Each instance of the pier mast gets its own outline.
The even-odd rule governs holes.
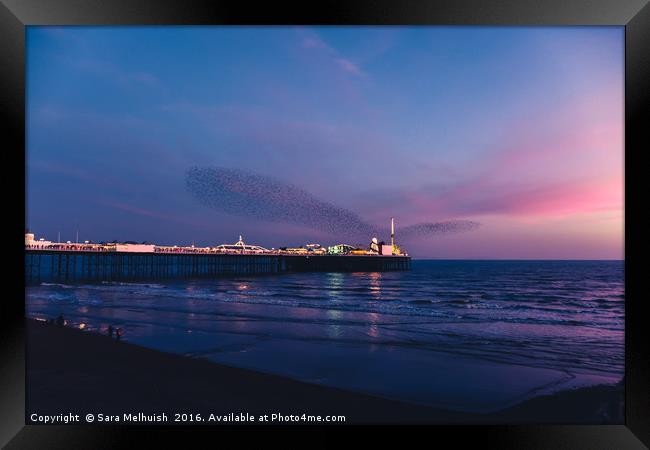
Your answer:
[[[394,256],[395,252],[395,235],[394,222],[394,218],[391,218],[391,252]]]

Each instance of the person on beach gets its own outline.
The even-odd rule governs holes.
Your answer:
[[[116,333],[116,340],[119,341],[120,341],[122,334],[122,330],[121,328],[117,328]]]
[[[58,317],[56,322],[57,326],[62,327],[65,325],[65,320],[62,312]]]
[[[114,329],[113,329],[112,325],[109,325],[108,330],[108,334],[110,338],[113,338]]]

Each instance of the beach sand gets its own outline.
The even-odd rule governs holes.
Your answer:
[[[172,425],[175,413],[200,414],[203,418],[245,413],[255,417],[274,414],[291,415],[345,415],[345,423],[552,423],[556,424],[599,423],[622,423],[623,386],[598,386],[562,392],[529,400],[492,414],[476,414],[442,410],[298,381],[283,377],[217,364],[201,358],[192,358],[153,350],[124,342],[118,342],[106,336],[26,319],[27,401],[27,420],[30,424],[30,414],[53,415],[71,412],[83,416],[89,413],[121,416],[125,413],[167,414]]]

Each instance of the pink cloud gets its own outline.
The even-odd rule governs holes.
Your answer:
[[[301,44],[302,48],[312,51],[316,51],[327,57],[333,64],[341,69],[346,73],[361,77],[366,75],[361,68],[360,65],[354,62],[349,58],[343,56],[338,50],[327,43],[316,33],[310,30],[300,29],[299,31],[303,37],[302,36]]]
[[[487,215],[503,215],[523,217],[560,217],[599,211],[623,211],[623,182],[622,174],[601,179],[591,178],[562,181],[552,181],[547,183],[535,181],[529,182],[524,181],[515,183],[499,180],[498,176],[488,176],[460,183],[453,187],[433,192],[426,188],[402,193],[400,199],[403,204],[401,208],[404,212],[415,216],[432,218],[449,217],[475,217]]]
[[[500,215],[522,218],[555,218],[600,211],[623,211],[624,199],[623,122],[621,97],[613,90],[598,94],[549,113],[544,111],[518,118],[507,127],[507,134],[494,150],[486,149],[468,166],[459,171],[457,180],[436,185],[432,184],[394,194],[389,198],[383,197],[382,204],[373,213],[379,214],[397,211],[410,220],[439,220],[458,217],[477,218],[481,216]]]
[[[313,34],[312,36],[305,37],[302,41],[302,47],[309,49],[323,49],[329,52],[334,50],[326,44],[323,40]]]
[[[502,214],[521,216],[543,216],[547,217],[560,216],[605,210],[622,210],[622,180],[615,177],[607,180],[579,180],[556,184],[515,186],[505,183],[499,183],[493,180],[482,180],[462,185],[441,197],[431,199],[419,193],[406,195],[409,200],[423,209],[431,211],[445,211],[463,215]]]
[[[341,68],[345,71],[354,75],[359,76],[363,76],[366,74],[359,68],[360,67],[349,60],[344,58],[339,58],[335,60]]]

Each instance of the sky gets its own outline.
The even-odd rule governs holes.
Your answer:
[[[171,244],[217,245],[243,236],[246,242],[272,247],[310,243],[335,244],[342,238],[301,223],[257,219],[205,205],[187,188],[186,177],[190,167],[235,169],[289,184],[328,204],[352,213],[381,229],[380,239],[388,239],[389,218],[396,217],[397,242],[416,258],[489,259],[624,259],[624,28],[618,27],[42,27],[27,27],[27,147],[26,226],[40,238],[70,240],[104,241],[129,240]],[[468,219],[481,225],[467,232],[424,236],[400,241],[399,226]]]

